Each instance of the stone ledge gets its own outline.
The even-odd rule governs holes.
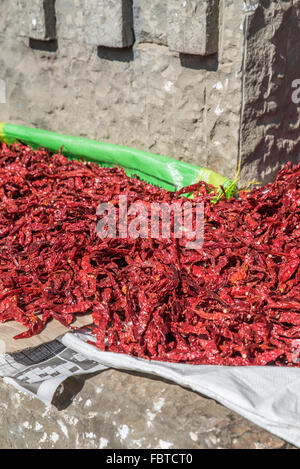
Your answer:
[[[80,378],[71,378],[65,382],[63,393],[57,393],[55,400],[56,406],[47,407],[35,398],[22,394],[0,381],[0,448],[86,448],[129,449],[147,448],[156,449],[247,448],[251,449],[294,448],[289,444],[265,431],[233,412],[211,400],[176,385],[156,379],[130,373],[108,370],[87,379]]]
[[[123,48],[130,47],[133,43],[133,29],[132,6],[131,0],[76,0],[76,3],[71,0],[56,0],[56,10],[58,34],[60,37],[78,42],[90,44],[94,46],[102,46],[110,48]]]
[[[167,18],[168,43],[170,50],[176,51],[186,54],[190,54],[204,56],[216,53],[218,50],[218,28],[219,6],[218,0],[168,0],[168,11]]]

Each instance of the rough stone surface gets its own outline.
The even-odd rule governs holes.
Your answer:
[[[5,104],[6,102],[6,84],[4,80],[0,80],[0,104]]]
[[[241,105],[241,77],[243,50],[243,32],[240,28],[245,14],[242,8],[243,2],[235,0],[221,0],[219,21],[220,43],[218,56],[200,57],[172,52],[164,45],[149,43],[136,43],[133,49],[98,48],[86,44],[84,30],[85,21],[81,10],[82,0],[56,0],[57,32],[57,43],[41,44],[31,43],[29,48],[28,40],[18,35],[19,25],[15,21],[17,0],[3,0],[0,4],[0,42],[2,53],[0,59],[0,79],[6,80],[7,104],[0,107],[0,120],[88,137],[116,144],[130,146],[170,156],[213,169],[229,177],[234,177],[237,163]]]
[[[45,13],[44,8],[44,4],[43,0],[35,0],[33,1],[27,2],[28,24],[28,34],[31,38],[40,39],[46,39]]]
[[[168,26],[168,44],[170,49],[176,51],[187,54],[194,54],[204,56],[216,53],[218,49],[218,10],[219,0],[168,0],[168,18],[167,22]]]
[[[37,400],[19,393],[0,381],[0,448],[78,448],[136,449],[140,448],[163,449],[189,449],[240,448],[247,449],[293,448],[288,444],[213,401],[173,384],[132,374],[109,370],[85,380],[72,378],[66,382],[62,393],[58,393],[54,401],[56,406],[47,407]]]
[[[9,30],[10,31],[14,29],[18,36],[23,36],[27,37],[29,34],[29,30],[28,3],[26,0],[15,0],[12,6],[9,10],[5,12],[5,17],[0,18],[0,32],[4,34]],[[0,5],[1,15],[4,13],[3,9],[6,5]],[[17,23],[13,29],[13,23]]]
[[[146,42],[155,43],[165,45],[167,45],[167,4],[168,0],[151,0],[151,8],[149,8],[149,0],[133,0],[133,9],[134,25],[135,39],[137,43]]]
[[[132,49],[97,48],[86,43],[85,25],[86,21],[82,11],[83,0],[56,0],[57,30],[58,45],[49,41],[49,46],[29,43],[24,32],[26,15],[19,14],[27,9],[24,0],[3,0],[0,4],[0,41],[2,53],[0,59],[0,79],[5,81],[7,104],[1,104],[0,120],[43,127],[51,130],[80,135],[176,157],[217,171],[229,177],[234,177],[239,157],[242,163],[240,184],[255,179],[263,183],[273,179],[278,169],[288,160],[299,161],[299,106],[292,101],[292,82],[299,77],[297,64],[300,60],[300,2],[258,2],[254,0],[219,0],[219,53],[206,57],[170,52],[166,46],[154,42],[164,42],[163,15],[159,13],[159,4],[135,0],[134,7],[135,29],[141,35]],[[155,29],[158,36],[152,36]]]
[[[292,84],[294,80],[300,78],[299,64],[300,60],[300,1],[285,1],[279,2],[260,2],[247,18],[245,29],[247,44],[244,63],[243,108],[241,137],[242,179],[247,180],[254,179],[265,182],[273,180],[279,168],[288,161],[299,162],[300,134],[300,107],[291,100],[293,91]]]
[[[117,48],[130,47],[133,43],[132,4],[132,0],[85,0],[84,11],[85,30],[87,42],[93,45]]]
[[[112,48],[120,48],[132,46],[133,40],[132,9],[131,0],[56,0],[56,12],[58,36],[63,39],[72,40],[75,48],[77,43],[86,43],[92,46],[102,46]]]
[[[85,4],[85,0],[56,0],[55,4],[55,8],[57,25],[57,35],[60,40],[67,40],[72,41],[75,48],[78,41],[82,43],[86,42],[86,37],[85,33],[86,27],[84,20]]]
[[[27,9],[28,21],[28,26],[29,30],[28,34],[30,38],[40,40],[48,40],[55,39],[56,35],[56,24],[54,0],[29,0],[26,5]]]

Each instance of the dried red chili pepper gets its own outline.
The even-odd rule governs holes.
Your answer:
[[[94,164],[68,160],[61,154],[51,155],[45,150],[34,151],[29,147],[16,144],[10,148],[2,143],[0,152],[0,322],[15,320],[26,326],[27,331],[16,338],[28,337],[41,331],[52,318],[69,327],[77,315],[91,315],[91,330],[100,349],[156,360],[217,365],[275,365],[299,366],[293,350],[300,339],[300,166],[287,164],[279,173],[274,183],[248,192],[242,192],[239,199],[221,200],[216,204],[211,203],[215,196],[213,188],[201,182],[173,194],[134,178],[128,178],[121,168],[102,168]],[[193,192],[193,203],[203,202],[205,207],[205,241],[202,249],[187,250],[186,239],[143,238],[133,239],[126,237],[99,239],[96,234],[97,208],[100,202],[109,202],[117,207],[119,194],[127,195],[129,204],[140,201],[147,208],[150,202],[184,203],[187,199],[181,195]]]

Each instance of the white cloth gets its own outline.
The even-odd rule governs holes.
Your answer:
[[[295,368],[263,367],[239,367],[205,366],[178,364],[152,361],[131,357],[127,355],[100,351],[85,341],[92,337],[81,333],[68,333],[56,340],[16,354],[0,354],[0,374],[6,382],[14,386],[20,391],[29,393],[49,406],[59,385],[70,376],[79,375],[100,371],[109,368],[128,370],[160,376],[208,397],[212,398],[270,432],[299,447],[300,447],[300,370]]]
[[[64,345],[101,364],[106,367],[111,368],[129,370],[156,375],[172,381],[180,385],[214,399],[220,403],[274,434],[295,445],[300,447],[300,370],[295,368],[277,367],[239,367],[205,366],[178,364],[143,360],[125,355],[101,351],[86,343],[84,335],[67,333],[61,340]]]

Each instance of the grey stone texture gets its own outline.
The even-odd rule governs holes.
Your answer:
[[[244,20],[243,2],[235,0],[221,0],[219,22],[220,42],[218,55],[204,57],[171,52],[167,46],[151,42],[135,42],[133,49],[101,48],[88,44],[84,31],[86,22],[81,5],[82,0],[56,0],[56,23],[58,47],[50,43],[29,45],[28,39],[19,33],[19,22],[15,21],[19,9],[17,0],[3,0],[0,4],[0,41],[2,52],[0,59],[0,79],[6,80],[7,104],[0,107],[0,120],[39,127],[141,149],[170,156],[216,170],[231,178],[236,170],[240,132],[242,62],[244,33],[240,27]],[[155,26],[151,23],[148,30],[154,30]],[[154,8],[157,13],[158,6],[154,1]],[[151,12],[152,2],[147,2]],[[143,18],[151,17],[149,12]],[[144,29],[148,28],[144,19]]]
[[[244,80],[243,85],[243,108],[241,126],[241,142],[242,180],[255,180],[266,182],[273,180],[280,167],[288,161],[299,162],[300,136],[300,107],[292,99],[293,90],[292,85],[293,81],[300,78],[300,1],[286,1],[270,2],[267,8],[267,2],[259,2],[256,9],[247,18],[245,25],[245,35],[247,42],[243,71]]]
[[[218,49],[218,28],[219,0],[168,0],[167,22],[168,28],[168,44],[170,49],[179,52],[187,54],[192,54],[204,56],[216,53]]]
[[[42,40],[50,40],[56,38],[56,28],[55,5],[55,0],[32,0],[26,3],[28,13],[28,17],[29,37],[33,39]]]
[[[85,8],[85,0],[56,0],[55,6],[57,26],[57,34],[60,41],[65,40],[72,41],[75,48],[77,42],[86,42],[87,38],[86,37],[85,31],[88,27],[84,20],[84,17],[86,13]]]
[[[44,41],[52,40],[56,38],[56,25],[55,4],[55,0],[32,0],[28,1],[24,0],[15,0],[13,6],[12,11],[16,16],[15,20],[17,27],[16,33],[20,36],[28,37],[32,39]],[[7,19],[11,18],[10,13],[6,12]]]
[[[72,40],[75,48],[77,43],[85,43],[91,46],[103,46],[113,48],[124,48],[133,45],[133,34],[132,7],[131,0],[56,0],[56,12],[58,36],[64,40]]]
[[[46,39],[46,32],[45,15],[44,4],[43,0],[35,0],[31,2],[27,2],[28,17],[28,21],[29,35],[31,38],[38,39]]]
[[[168,44],[167,39],[167,8],[168,0],[151,0],[151,6],[149,9],[149,0],[133,0],[133,9],[134,27],[135,39],[137,43],[145,42],[166,45]]]
[[[87,42],[92,45],[116,48],[122,48],[131,46],[133,42],[132,4],[132,0],[85,0],[84,5],[84,15],[85,31]]]
[[[67,381],[54,400],[55,405],[47,407],[36,399],[22,394],[0,381],[0,448],[34,448],[121,449],[215,449],[220,448],[247,449],[292,448],[289,444],[252,424],[240,416],[213,401],[173,384],[139,375],[108,370],[86,380],[72,378]]]

